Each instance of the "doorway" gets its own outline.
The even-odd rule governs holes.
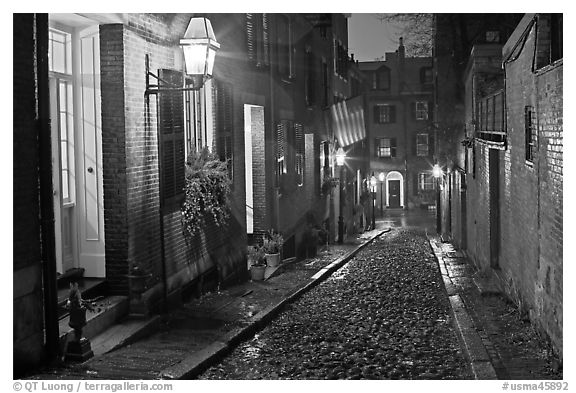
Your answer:
[[[403,207],[404,194],[403,183],[403,178],[402,174],[396,171],[392,171],[387,174],[386,179],[387,188],[386,191],[386,206],[389,208],[399,208]]]
[[[51,127],[54,196],[57,272],[61,275],[74,271],[83,272],[83,277],[105,278],[102,162],[102,146],[99,39],[98,25],[84,19],[72,21],[72,16],[60,17],[51,15],[49,37],[49,63]]]
[[[257,209],[254,204],[255,200],[261,201],[265,197],[263,183],[259,180],[255,186],[254,177],[258,180],[263,178],[264,149],[261,148],[264,137],[264,107],[260,106],[244,104],[244,137],[245,169],[246,211],[246,231],[248,235],[252,235],[256,232],[262,231],[263,227],[263,212]],[[256,166],[253,165],[256,161]]]

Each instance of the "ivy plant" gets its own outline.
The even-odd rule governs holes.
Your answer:
[[[182,221],[184,233],[188,239],[198,234],[201,228],[211,221],[218,226],[224,226],[227,222],[230,212],[228,201],[231,185],[231,181],[228,175],[227,163],[219,160],[217,156],[205,148],[198,152],[193,152],[188,156],[186,164],[185,187],[185,198],[182,208]]]

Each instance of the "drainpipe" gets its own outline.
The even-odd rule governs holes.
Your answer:
[[[48,63],[48,14],[36,14],[35,16],[36,62],[38,104],[36,116],[38,131],[40,201],[41,235],[41,252],[43,283],[45,331],[45,349],[48,363],[55,363],[59,357],[59,330],[57,306],[57,286],[55,240],[54,201],[52,178],[52,160],[50,122]]]

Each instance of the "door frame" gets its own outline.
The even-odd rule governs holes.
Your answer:
[[[404,185],[403,176],[401,172],[395,171],[390,171],[386,176],[386,207],[390,209],[390,181],[394,181],[396,180],[400,181],[400,195],[399,208],[404,208]]]

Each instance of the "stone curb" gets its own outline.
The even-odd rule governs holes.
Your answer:
[[[201,350],[187,357],[180,362],[161,371],[160,378],[176,380],[181,379],[192,379],[200,374],[232,350],[240,343],[251,337],[258,331],[265,327],[269,322],[279,314],[286,305],[291,303],[324,280],[350,260],[360,251],[376,239],[383,234],[392,231],[388,228],[380,231],[371,237],[366,241],[320,270],[311,278],[309,282],[279,302],[269,306],[254,316],[248,325],[231,331],[219,338],[216,342]]]
[[[452,315],[458,336],[459,341],[469,361],[470,367],[476,380],[493,380],[498,379],[494,368],[487,351],[461,298],[456,287],[452,282],[447,269],[444,263],[442,250],[437,247],[432,240],[436,239],[428,235],[428,240],[438,263],[439,270],[442,276],[446,292],[450,302]]]

